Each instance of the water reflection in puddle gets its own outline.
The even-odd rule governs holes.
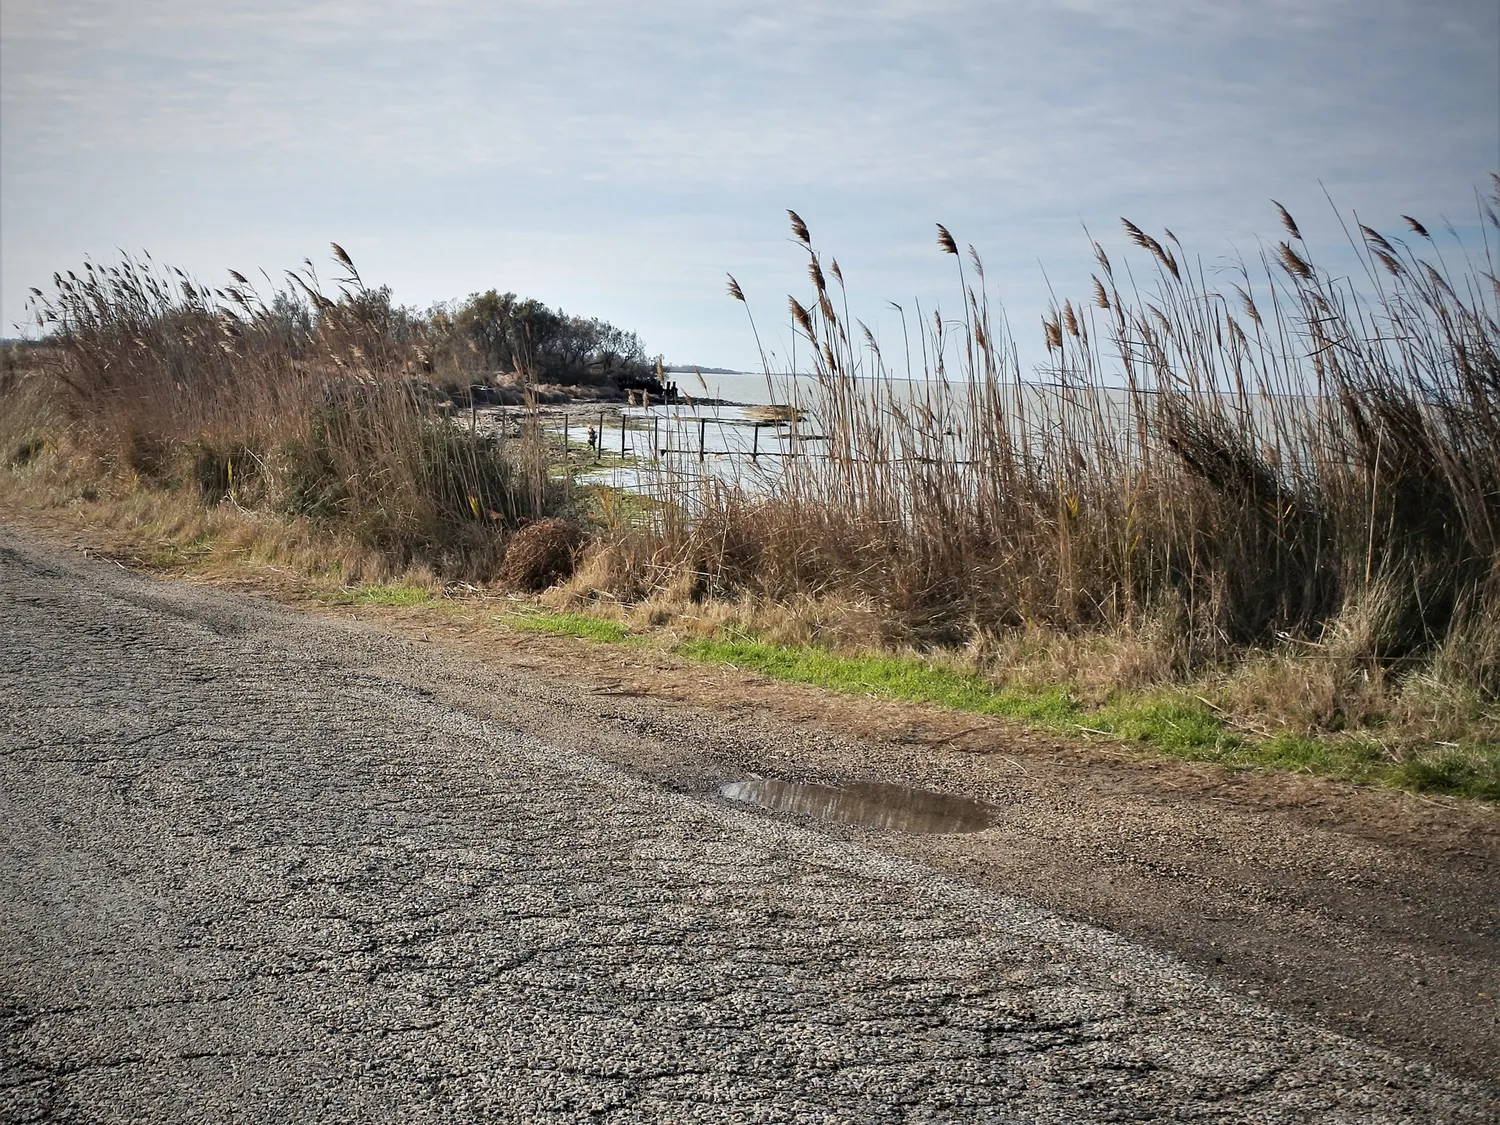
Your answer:
[[[979,831],[995,823],[996,809],[977,800],[889,784],[862,782],[838,786],[767,779],[756,779],[722,784],[716,792],[729,800],[757,805],[770,810],[810,815],[831,821],[895,831],[918,833],[958,833]]]

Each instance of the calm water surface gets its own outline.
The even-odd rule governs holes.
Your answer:
[[[755,805],[769,810],[811,816],[828,821],[899,832],[935,834],[977,832],[995,824],[999,812],[994,807],[974,799],[884,783],[856,782],[838,786],[770,779],[752,779],[722,784],[716,792],[730,801]]]

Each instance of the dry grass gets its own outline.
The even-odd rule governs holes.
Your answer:
[[[151,570],[276,568],[315,580],[342,583],[413,581],[422,577],[423,567],[396,568],[389,556],[345,532],[305,518],[256,511],[230,504],[207,506],[193,491],[132,486],[128,481],[99,476],[97,463],[88,457],[52,451],[27,471],[0,473],[0,505],[15,509],[66,512],[70,521],[110,545],[110,551],[135,566]]]
[[[52,295],[34,292],[33,309],[51,344],[49,354],[33,357],[28,376],[5,375],[7,406],[33,432],[46,433],[68,458],[92,462],[86,475],[116,487],[195,494],[201,504],[259,511],[319,528],[374,552],[389,572],[423,564],[455,577],[487,577],[499,562],[510,530],[559,506],[566,490],[550,478],[536,426],[511,442],[475,435],[449,419],[441,395],[421,375],[427,348],[421,321],[391,305],[388,291],[366,287],[347,254],[334,247],[342,271],[335,298],[323,294],[311,265],[264,300],[239,273],[221,290],[134,259],[56,277]]]
[[[1057,303],[1042,326],[1050,361],[1037,372],[1020,372],[1002,314],[990,304],[981,259],[940,227],[939,249],[957,260],[962,315],[907,318],[913,369],[896,371],[845,307],[838,270],[826,270],[804,223],[793,215],[793,235],[808,251],[811,297],[789,300],[793,325],[813,355],[816,377],[788,407],[829,438],[827,459],[795,459],[771,493],[713,481],[664,480],[671,501],[650,518],[617,526],[582,564],[572,586],[574,601],[597,596],[704,619],[725,615],[778,635],[798,635],[782,618],[807,619],[802,635],[862,635],[889,647],[966,649],[994,678],[1068,681],[1087,694],[1164,683],[1216,684],[1229,701],[1306,728],[1414,721],[1435,699],[1486,716],[1500,692],[1500,291],[1489,249],[1442,248],[1414,221],[1411,243],[1360,227],[1353,241],[1368,274],[1356,285],[1313,264],[1294,220],[1282,210],[1285,238],[1253,270],[1241,264],[1225,286],[1214,285],[1168,232],[1160,239],[1126,222],[1126,234],[1148,268],[1117,266],[1100,244],[1091,301]],[[1495,199],[1480,204],[1488,236],[1500,228]],[[829,624],[854,606],[855,626]],[[913,396],[896,376],[920,378]]]

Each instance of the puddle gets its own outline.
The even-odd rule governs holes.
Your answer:
[[[889,784],[865,782],[837,786],[766,779],[729,782],[718,787],[717,793],[729,800],[756,805],[770,810],[815,816],[825,820],[908,833],[959,833],[980,831],[996,822],[997,809],[977,800]]]

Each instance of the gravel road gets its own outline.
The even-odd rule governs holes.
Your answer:
[[[1229,995],[1177,962],[1100,931],[910,863],[702,797],[668,791],[369,670],[372,636],[250,600],[149,580],[0,534],[0,1119],[8,1122],[697,1121],[1497,1121],[1492,1091]]]

